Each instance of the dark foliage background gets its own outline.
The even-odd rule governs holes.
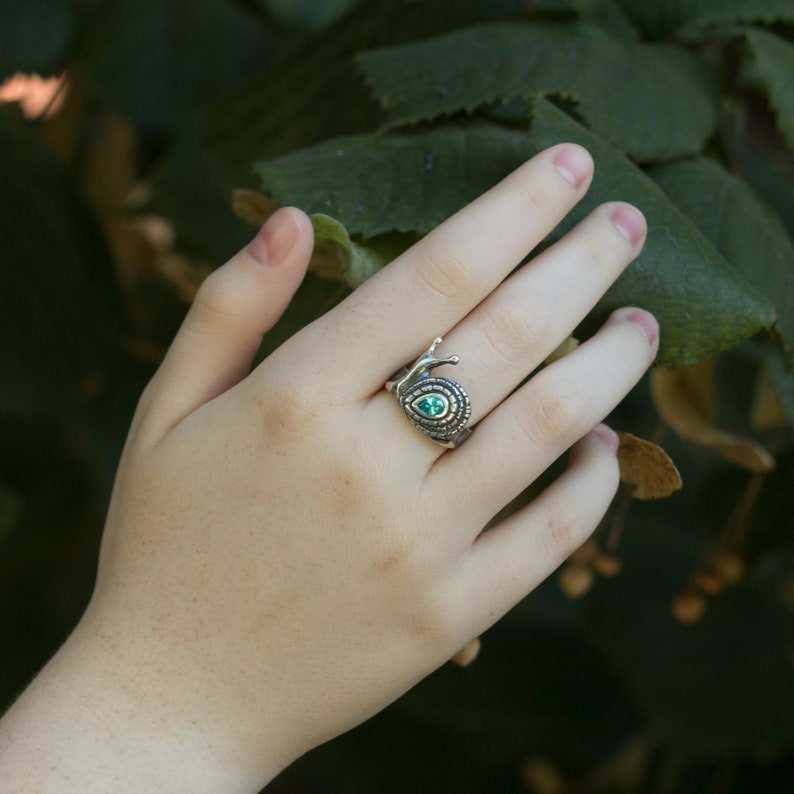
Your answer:
[[[794,383],[794,9],[788,0],[361,0],[26,0],[0,0],[0,81],[18,75],[65,76],[55,94],[35,109],[28,80],[0,94],[0,702],[8,704],[68,634],[89,598],[99,538],[115,467],[137,396],[155,368],[202,277],[247,241],[258,223],[280,203],[294,203],[313,214],[319,244],[311,274],[266,347],[271,348],[342,297],[393,255],[541,147],[567,138],[587,144],[597,161],[597,182],[573,220],[606,198],[634,200],[649,219],[646,251],[577,333],[580,339],[614,306],[632,302],[653,309],[663,324],[662,364],[611,417],[613,426],[664,446],[682,473],[683,489],[663,501],[641,501],[627,484],[591,544],[483,638],[481,654],[469,667],[446,666],[372,722],[305,757],[271,786],[274,792],[739,792],[790,792],[794,778],[794,547],[792,543]],[[664,474],[654,457],[641,475],[652,483]]]

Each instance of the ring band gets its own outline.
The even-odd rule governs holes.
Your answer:
[[[388,380],[384,387],[395,396],[403,411],[412,424],[440,445],[452,449],[458,447],[472,432],[467,426],[471,413],[470,400],[464,389],[455,380],[430,375],[430,370],[445,364],[458,365],[460,358],[456,356],[440,359],[433,356],[442,339],[437,337],[431,346],[412,366],[403,368]]]

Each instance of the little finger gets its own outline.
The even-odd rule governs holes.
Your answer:
[[[455,584],[471,621],[466,636],[478,636],[549,576],[568,556],[586,540],[599,524],[617,490],[619,475],[616,456],[617,436],[602,424],[578,442],[572,449],[568,469],[530,504],[478,538],[464,559]]]

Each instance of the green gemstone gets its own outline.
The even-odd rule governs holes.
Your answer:
[[[444,413],[448,408],[448,403],[444,398],[438,395],[430,394],[416,401],[414,404],[417,411],[429,418],[434,418]]]

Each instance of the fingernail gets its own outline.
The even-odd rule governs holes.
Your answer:
[[[646,224],[645,219],[641,212],[633,206],[625,204],[620,204],[610,214],[611,220],[622,236],[626,239],[633,245],[639,242],[646,235]]]
[[[289,212],[282,209],[272,215],[247,247],[247,251],[250,256],[261,264],[271,267],[279,265],[290,251],[298,234],[298,229]]]
[[[619,446],[619,437],[610,427],[605,424],[600,424],[595,427],[593,432],[599,437],[599,439],[611,449],[613,453],[617,453]]]
[[[659,328],[658,323],[653,315],[639,308],[629,308],[618,311],[618,316],[631,322],[642,331],[651,346],[655,346],[659,338]]]
[[[570,145],[562,148],[554,155],[553,162],[556,168],[566,181],[575,187],[580,187],[592,171],[592,160],[588,152],[580,146]]]

